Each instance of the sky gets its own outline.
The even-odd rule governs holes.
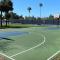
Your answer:
[[[32,16],[39,17],[40,15],[40,8],[39,4],[42,3],[43,5],[41,8],[41,17],[48,17],[51,13],[52,15],[59,14],[60,14],[60,0],[12,0],[13,2],[13,6],[14,10],[13,11],[19,15],[28,16],[29,16],[29,12],[28,12],[27,8],[30,7],[32,8],[30,16]]]

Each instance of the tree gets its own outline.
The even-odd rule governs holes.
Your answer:
[[[41,3],[39,4],[40,10],[40,19],[41,17],[41,7],[44,5]]]
[[[20,17],[19,15],[19,20],[24,20],[24,18],[22,14]]]
[[[29,16],[28,18],[26,15],[24,20],[29,20]]]
[[[29,18],[30,16],[30,15],[32,8],[31,7],[27,7],[29,8],[27,9],[29,13]]]
[[[60,14],[59,16],[59,21],[60,19]]]
[[[2,12],[5,12],[6,15],[8,12],[13,10],[13,4],[11,0],[2,0],[0,1],[0,5],[1,17],[1,27],[2,25]],[[7,17],[6,19],[6,27],[7,25]]]
[[[9,25],[9,18],[10,20],[11,16],[10,13],[5,13],[5,17],[4,15],[5,19],[7,19],[8,20],[6,23],[7,25],[7,22],[8,22]]]
[[[36,20],[36,17],[32,16],[31,19],[32,20]]]
[[[49,20],[54,20],[54,16],[51,14],[50,13]]]
[[[13,4],[11,0],[6,1],[6,0],[5,1],[5,5],[4,8],[5,14],[8,14],[6,18],[6,27],[7,25],[8,20],[7,22],[7,20],[9,16],[8,12],[13,10]]]
[[[19,15],[15,14],[17,13],[12,12],[8,13],[11,15],[11,19],[19,19]]]
[[[52,24],[54,24],[54,17],[51,13],[48,20],[52,20]]]

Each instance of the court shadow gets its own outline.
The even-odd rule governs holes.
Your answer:
[[[14,41],[13,39],[8,38],[4,37],[0,37],[0,40],[5,39],[5,40]]]

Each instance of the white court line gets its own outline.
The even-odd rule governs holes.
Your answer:
[[[60,53],[60,50],[58,51],[50,57],[46,60],[50,60],[59,53]]]
[[[9,57],[13,57],[26,52],[36,48],[40,46],[45,43],[46,38],[43,34],[42,37],[44,37],[44,41],[41,43],[31,48],[24,51],[23,51],[11,56]]]
[[[2,53],[0,53],[2,55],[12,60],[16,60]]]

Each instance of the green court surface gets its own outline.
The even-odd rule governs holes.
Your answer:
[[[15,35],[11,35],[5,38],[11,39],[7,41],[6,39],[0,39],[0,44],[1,42],[0,46],[1,47],[1,45],[3,45],[2,48],[1,48],[0,48],[0,52],[8,56],[9,57],[14,59],[11,60],[15,59],[16,60],[48,60],[49,58],[50,57],[58,51],[60,50],[60,28],[54,27],[31,27],[29,28],[12,29],[1,29],[0,32],[15,32],[13,31],[18,32],[28,32],[28,34],[24,34],[20,35],[19,34]]]

